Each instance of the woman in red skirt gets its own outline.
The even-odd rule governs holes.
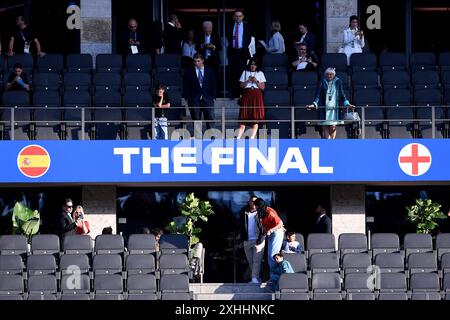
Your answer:
[[[239,115],[240,125],[237,137],[239,140],[244,133],[246,124],[251,126],[252,132],[250,138],[252,139],[256,138],[258,127],[258,123],[264,121],[265,117],[265,109],[262,92],[265,88],[266,79],[263,72],[259,71],[256,58],[250,59],[246,70],[242,74],[240,80],[240,85],[243,90],[243,94],[240,106],[241,106]]]

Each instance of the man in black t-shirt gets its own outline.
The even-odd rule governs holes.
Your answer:
[[[21,90],[30,91],[30,87],[28,82],[28,78],[27,73],[23,72],[23,68],[21,64],[17,63],[16,63],[13,68],[13,72],[9,75],[6,87],[6,90],[10,91],[15,90]]]
[[[41,46],[39,41],[31,29],[27,24],[23,16],[19,16],[16,20],[17,31],[13,35],[10,40],[9,45],[8,55],[11,56],[17,53],[18,54],[24,53],[31,54],[32,45],[34,42],[35,46],[35,51],[38,56],[42,56]]]

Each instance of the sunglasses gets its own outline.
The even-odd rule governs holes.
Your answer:
[[[65,206],[68,208],[73,208],[73,206]]]

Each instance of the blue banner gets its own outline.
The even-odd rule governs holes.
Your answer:
[[[342,182],[354,183],[375,182],[419,182],[450,181],[450,140],[300,140],[226,140],[204,141],[199,140],[167,141],[148,140],[140,141],[6,141],[0,142],[0,183],[146,183],[215,182]]]

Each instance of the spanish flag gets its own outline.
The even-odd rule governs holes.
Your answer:
[[[21,172],[26,176],[30,178],[37,178],[43,176],[48,170],[50,166],[50,157],[48,152],[43,147],[36,145],[31,145],[24,148],[19,154],[17,160],[18,167]]]

